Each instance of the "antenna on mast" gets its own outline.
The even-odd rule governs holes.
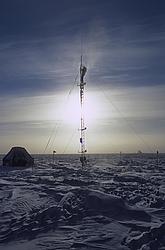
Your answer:
[[[84,117],[84,94],[85,90],[84,86],[86,85],[86,82],[84,82],[84,77],[87,71],[87,69],[83,64],[83,56],[81,55],[80,72],[80,83],[78,84],[80,93],[80,105],[81,109],[80,126],[80,154],[81,152],[80,160],[82,164],[82,166],[85,166],[87,161],[86,162],[86,158],[85,153],[87,152],[86,148],[85,139],[85,133],[86,129]]]

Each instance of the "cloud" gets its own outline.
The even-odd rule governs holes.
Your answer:
[[[91,0],[69,1],[65,0],[59,1],[23,1],[17,0],[12,3],[7,0],[1,5],[0,14],[0,31],[1,35],[0,42],[0,99],[1,103],[0,110],[0,136],[7,138],[8,130],[12,134],[13,142],[18,140],[28,141],[32,148],[37,150],[38,141],[42,138],[43,144],[46,139],[46,135],[53,124],[62,119],[62,111],[61,106],[73,85],[76,76],[79,71],[80,57],[82,52],[84,63],[89,68],[86,76],[87,82],[87,91],[96,92],[103,97],[97,100],[104,104],[98,117],[92,131],[99,132],[95,134],[96,145],[101,139],[101,134],[105,140],[107,149],[110,142],[109,133],[118,137],[118,142],[122,143],[119,137],[126,139],[127,129],[121,126],[123,117],[136,128],[139,133],[150,137],[150,142],[154,141],[154,134],[164,134],[164,110],[165,78],[164,69],[165,59],[164,55],[165,49],[165,31],[165,18],[162,5],[151,0],[152,4],[140,1],[105,1]],[[33,135],[36,130],[35,142],[32,136],[30,137],[35,146],[30,142],[25,133]],[[162,146],[161,136],[158,136]],[[69,129],[66,125],[65,132]],[[8,137],[8,141],[7,148],[10,143]]]
[[[163,17],[157,18],[150,16],[139,19],[132,18],[132,22],[127,20],[122,21],[122,15],[124,17],[126,13],[122,11],[121,6],[114,2],[101,4],[97,0],[89,4],[85,1],[71,5],[66,2],[55,5],[52,1],[50,6],[45,5],[41,0],[41,5],[37,17],[40,18],[45,6],[45,13],[44,18],[40,21],[35,16],[36,2],[33,6],[31,23],[28,24],[29,17],[25,15],[25,17],[21,16],[23,25],[30,25],[28,31],[25,29],[20,30],[18,37],[15,29],[15,34],[7,34],[2,32],[2,36],[0,42],[0,50],[1,62],[0,75],[1,95],[30,95],[43,95],[61,89],[69,88],[69,84],[73,81],[78,69],[81,51],[81,39],[82,41],[82,51],[84,55],[84,63],[86,63],[89,69],[87,77],[92,84],[109,84],[109,78],[114,86],[131,85],[138,86],[147,85],[164,84],[165,77],[163,67],[165,60],[163,56],[165,48],[163,43],[165,35],[163,28],[162,21]],[[113,12],[118,6],[121,13],[121,17],[117,19],[118,15],[108,15],[108,11]],[[18,1],[14,9],[16,12],[11,13],[15,18]],[[31,4],[26,4],[28,14],[30,10]],[[13,20],[15,24],[20,20],[17,18]],[[35,33],[33,29],[33,23],[35,28],[39,29]],[[55,9],[56,16],[54,15],[52,9]],[[32,29],[30,34],[29,32],[30,26]],[[124,10],[128,11],[125,5]],[[151,27],[155,21],[155,26]],[[63,17],[59,16],[62,12]],[[7,20],[5,25],[8,27]],[[92,7],[95,2],[95,8]],[[160,62],[158,66],[157,61]]]

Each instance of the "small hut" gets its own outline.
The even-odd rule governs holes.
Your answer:
[[[34,164],[34,160],[31,156],[27,151],[25,148],[21,147],[13,147],[7,154],[3,159],[3,166],[7,166],[20,167],[24,167],[33,166]]]

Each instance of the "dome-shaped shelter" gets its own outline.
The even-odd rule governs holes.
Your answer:
[[[33,166],[34,164],[34,160],[30,154],[29,154],[25,148],[21,147],[13,147],[7,154],[3,159],[3,166],[9,166],[20,167],[24,167]]]

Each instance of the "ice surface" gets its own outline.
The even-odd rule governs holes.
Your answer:
[[[92,249],[126,250],[147,249],[165,249],[165,181],[164,177],[165,167],[165,155],[160,155],[159,164],[158,166],[154,155],[141,154],[143,155],[123,155],[121,160],[118,155],[89,155],[89,165],[82,169],[78,156],[71,155],[57,156],[53,164],[52,157],[48,155],[35,156],[35,168],[20,168],[0,167],[0,249],[7,250],[13,250],[20,249],[29,250],[48,249],[46,250],[58,249],[62,250],[69,249]]]

